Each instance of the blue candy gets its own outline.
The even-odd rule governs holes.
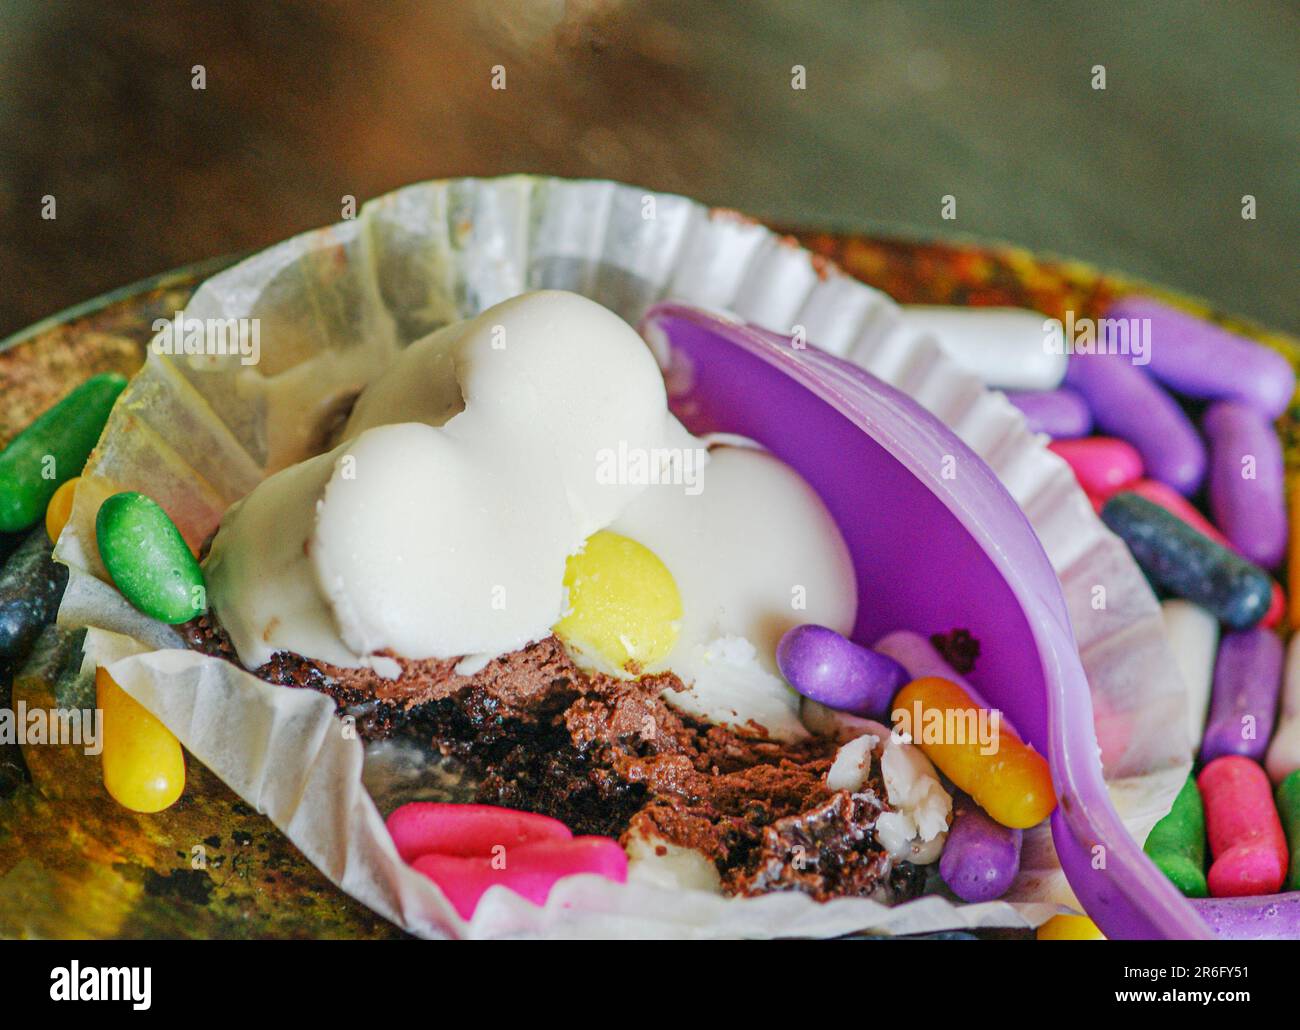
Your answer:
[[[1191,527],[1171,513],[1132,492],[1119,492],[1106,503],[1100,515],[1104,523],[1123,539],[1154,586],[1197,603],[1233,629],[1247,629],[1259,623],[1271,606],[1272,580],[1266,572]]]

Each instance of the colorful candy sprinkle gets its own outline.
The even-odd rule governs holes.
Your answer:
[[[945,883],[963,901],[974,903],[994,900],[1007,892],[1019,871],[1023,831],[1004,826],[991,819],[968,798],[961,797],[956,801],[953,820],[940,861],[940,873]]]
[[[1260,622],[1268,610],[1272,595],[1272,582],[1267,573],[1188,526],[1182,520],[1134,493],[1120,492],[1107,501],[1100,516],[1107,526],[1124,540],[1141,567],[1158,587],[1197,603],[1234,629],[1246,629]]]
[[[1127,440],[1140,452],[1148,475],[1187,495],[1195,494],[1204,477],[1207,459],[1204,445],[1191,422],[1176,401],[1127,356],[1116,354],[1076,355],[1070,359],[1066,382],[1083,396],[1093,413],[1097,427],[1105,434]]]
[[[165,511],[153,500],[140,493],[126,492],[110,496],[100,508],[96,520],[96,533],[100,556],[115,585],[129,602],[147,615],[169,624],[183,623],[202,613],[207,606],[202,570],[177,528]]]
[[[47,535],[52,543],[57,543],[59,537],[70,518],[77,486],[81,479],[78,475],[60,485],[51,498],[45,513],[45,524]]]
[[[1103,501],[1142,477],[1143,471],[1142,458],[1133,446],[1122,440],[1105,437],[1092,437],[1087,439],[1053,441],[1048,448],[1068,463],[1080,485],[1089,496]]]
[[[462,857],[491,856],[495,848],[514,848],[549,840],[569,840],[574,835],[563,822],[543,815],[490,805],[424,802],[412,802],[401,806],[388,817],[386,824],[401,857],[408,863],[425,854],[435,853]]]
[[[569,611],[553,630],[571,648],[604,662],[609,668],[635,674],[667,658],[675,645],[683,609],[680,596],[671,572],[650,549],[626,536],[603,530],[589,537],[582,550],[567,560],[564,584],[568,592]]]
[[[1004,826],[1023,829],[1039,824],[1055,809],[1056,801],[1047,761],[1003,725],[997,725],[995,733],[980,733],[980,724],[990,729],[1001,720],[990,719],[988,709],[980,709],[958,685],[935,676],[909,682],[895,697],[892,714],[896,730],[908,735],[955,785],[971,796],[991,817]]]
[[[1261,767],[1250,759],[1237,755],[1226,755],[1207,764],[1196,779],[1204,801],[1208,839],[1213,860],[1208,876],[1208,885],[1212,897],[1226,897],[1276,893],[1288,874],[1288,849],[1268,778]]]
[[[1264,568],[1272,568],[1280,563],[1286,547],[1288,527],[1285,506],[1281,444],[1270,422],[1251,407],[1235,402],[1218,402],[1206,410],[1202,423],[1210,448],[1211,461],[1208,488],[1209,506],[1217,525],[1240,555]]]
[[[851,641],[828,627],[806,624],[787,631],[778,644],[776,658],[781,675],[803,696],[835,709],[859,716],[881,718],[887,714],[893,697],[908,679],[907,671],[895,660]]]
[[[109,794],[122,806],[139,813],[154,813],[166,809],[182,795],[185,783],[185,767],[182,749],[177,739],[160,720],[124,691],[103,667],[96,670],[97,703],[102,712],[102,767],[104,784]]]
[[[537,905],[544,904],[555,884],[562,878],[583,873],[594,874],[619,883],[627,882],[627,856],[617,842],[609,838],[585,836],[564,840],[541,841],[517,847],[494,857],[468,857],[427,853],[413,861],[413,867],[436,883],[463,919],[471,919],[484,893],[493,886],[503,886]]]
[[[59,485],[80,474],[103,429],[113,405],[126,384],[125,376],[106,373],[92,377],[74,389],[13,438],[0,454],[0,532],[17,532],[33,526],[42,516]]]
[[[1083,398],[1077,391],[1063,387],[1057,390],[1039,391],[1014,391],[1007,393],[1008,400],[1020,410],[1025,417],[1027,428],[1032,432],[1045,434],[1056,440],[1072,439],[1085,437],[1091,432],[1093,423],[1091,412]]]
[[[1195,779],[1189,776],[1174,802],[1171,811],[1153,827],[1144,845],[1145,852],[1183,894],[1189,897],[1206,897],[1208,892],[1205,870],[1206,829],[1203,803]]]
[[[1056,915],[1037,928],[1036,935],[1037,940],[1102,940],[1106,939],[1097,925],[1086,916],[1072,915]]]
[[[1262,761],[1272,734],[1283,665],[1283,644],[1271,630],[1257,628],[1223,635],[1216,660],[1210,711],[1200,752],[1201,761],[1206,763],[1222,755],[1238,754]]]
[[[1149,372],[1171,389],[1186,396],[1201,399],[1225,399],[1249,404],[1270,420],[1276,418],[1287,408],[1295,389],[1295,374],[1285,358],[1269,348],[1146,296],[1134,295],[1115,300],[1106,313],[1109,319],[1149,319],[1150,329]]]

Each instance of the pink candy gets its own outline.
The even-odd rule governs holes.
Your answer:
[[[1050,449],[1069,464],[1081,486],[1091,499],[1103,502],[1112,495],[1140,478],[1143,474],[1143,463],[1138,451],[1126,441],[1107,437],[1093,437],[1084,439],[1054,441],[1049,445]]]
[[[1254,761],[1238,755],[1227,755],[1216,759],[1204,767],[1196,781],[1204,799],[1207,832],[1213,860],[1208,876],[1209,891],[1213,897],[1232,897],[1275,893],[1280,890],[1288,869],[1288,848],[1272,794],[1271,784],[1264,770]]]
[[[388,817],[387,827],[402,858],[408,862],[429,853],[467,857],[490,855],[495,846],[511,848],[549,840],[570,840],[573,835],[567,826],[558,820],[537,814],[488,805],[416,802],[402,805]]]
[[[627,855],[612,838],[589,836],[575,838],[567,826],[555,819],[532,813],[487,805],[416,802],[399,807],[386,821],[400,856],[438,885],[464,920],[471,918],[482,895],[492,886],[502,885],[537,904],[544,904],[554,884],[566,876],[590,872],[621,883],[627,879]]]
[[[554,884],[564,877],[581,873],[592,873],[619,882],[625,882],[627,874],[627,855],[615,840],[605,837],[585,836],[563,841],[542,841],[513,849],[499,859],[483,857],[462,857],[440,854],[426,854],[415,860],[413,867],[439,885],[463,919],[471,918],[482,895],[492,886],[502,885],[538,905],[544,904]]]

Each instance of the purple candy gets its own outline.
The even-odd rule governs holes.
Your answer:
[[[880,719],[887,717],[893,697],[909,679],[907,672],[897,661],[855,643],[828,627],[806,624],[787,631],[778,644],[776,658],[781,674],[800,694],[834,709],[861,716]]]
[[[1150,373],[1174,391],[1194,398],[1236,400],[1251,406],[1269,419],[1277,418],[1290,403],[1296,384],[1295,375],[1287,360],[1268,348],[1183,312],[1146,297],[1132,296],[1115,301],[1107,310],[1107,319],[1150,319]]]
[[[944,881],[955,894],[964,901],[973,903],[993,900],[1001,896],[1009,889],[1019,870],[1023,831],[1004,826],[991,819],[969,798],[962,796],[956,800],[953,820],[940,861],[940,872]]]
[[[1209,505],[1216,524],[1243,556],[1266,569],[1278,566],[1285,552],[1288,530],[1285,500],[1283,456],[1279,439],[1271,423],[1255,409],[1239,402],[1222,401],[1209,406],[1201,422],[1209,444],[1211,461],[1208,488]]]
[[[1274,895],[1195,899],[1190,902],[1218,938],[1226,940],[1300,940],[1300,891]]]
[[[1005,396],[1025,415],[1027,427],[1033,432],[1046,434],[1054,439],[1072,439],[1087,436],[1091,431],[1093,422],[1092,415],[1085,400],[1077,391],[1067,388],[1046,391],[1010,391]]]
[[[1263,759],[1272,735],[1279,693],[1283,660],[1283,644],[1273,630],[1258,628],[1225,634],[1221,641],[1215,665],[1210,715],[1203,738],[1200,756],[1203,763],[1224,755],[1241,755],[1257,760]]]
[[[1205,475],[1206,453],[1197,431],[1176,401],[1126,355],[1106,353],[1088,355],[1072,354],[1067,370],[1066,383],[1081,393],[1092,411],[1097,426],[1104,433],[1125,439],[1140,452],[1148,475],[1187,495],[1195,493]]]

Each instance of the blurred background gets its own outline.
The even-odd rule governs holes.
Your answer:
[[[411,2],[64,2],[0,1],[0,336],[102,291],[186,262],[259,247],[341,217],[344,196],[363,200],[422,178],[524,171],[619,179],[739,209],[784,225],[999,238],[1135,274],[1207,298],[1222,308],[1296,331],[1299,256],[1300,6],[1262,0],[914,2],[587,0]],[[956,220],[940,217],[945,195],[956,198]],[[793,66],[804,66],[806,89],[792,89]],[[492,89],[493,66],[505,68],[505,90]],[[1255,197],[1255,219],[1242,219],[1245,195]]]

